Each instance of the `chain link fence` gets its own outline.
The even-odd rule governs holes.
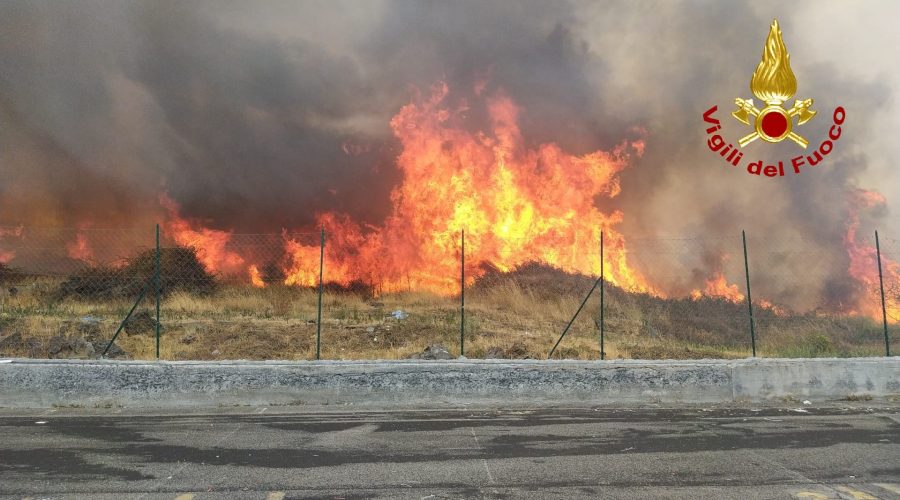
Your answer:
[[[139,297],[147,297],[154,267],[153,232],[130,229],[54,228],[0,226],[0,330],[5,335],[0,342],[0,354],[28,357],[92,357],[105,352],[109,341]],[[125,352],[118,346],[111,346],[107,354],[113,357],[125,356]],[[150,315],[141,315],[145,328]],[[140,328],[132,322],[131,331],[136,333]]]
[[[741,236],[698,239],[680,238],[672,239],[645,238],[628,240],[627,263],[642,275],[638,283],[612,282],[606,295],[606,330],[613,339],[617,339],[611,357],[647,358],[652,359],[722,357],[747,357],[752,350],[746,294],[746,281]]]
[[[884,287],[884,305],[883,312],[886,319],[887,326],[885,334],[890,353],[894,355],[900,355],[900,306],[900,240],[888,237],[880,237],[881,271]]]
[[[316,355],[316,335],[319,330],[318,289],[321,252],[321,233],[286,232],[278,234],[179,234],[178,239],[162,238],[160,251],[161,313],[162,333],[161,358],[168,359],[314,359]],[[328,318],[328,302],[322,306]]]
[[[595,239],[592,235],[580,235],[571,247],[536,245],[533,239],[511,238],[479,244],[477,240],[466,246],[466,351],[466,356],[480,358],[497,358],[544,359],[559,335],[567,327],[565,343],[560,346],[554,357],[596,359],[599,354],[598,338],[600,298],[593,286],[600,276],[599,234]],[[541,255],[541,259],[554,265],[541,264],[527,256]],[[509,266],[501,267],[492,262],[509,262]]]
[[[835,239],[828,245],[799,238],[774,239],[770,238],[749,238],[752,289],[755,299],[754,317],[761,355],[771,357],[875,356],[884,354],[874,239],[866,244],[873,251],[857,256],[847,250],[843,240]],[[835,274],[834,269],[847,269],[856,279],[848,279],[846,275]]]
[[[885,354],[885,327],[882,321],[881,284],[883,279],[891,352],[898,352],[895,330],[900,320],[900,242],[882,235],[879,245],[850,245],[840,239],[827,246],[800,239],[746,238],[747,261],[741,234],[718,238],[628,238],[607,234],[602,254],[599,230],[560,247],[520,237],[489,241],[461,235],[436,235],[437,264],[426,265],[406,256],[398,266],[396,249],[406,242],[381,236],[376,240],[351,240],[317,231],[247,234],[163,227],[158,242],[155,228],[117,229],[0,226],[0,356],[45,357],[120,357],[179,360],[232,359],[318,359],[457,358],[546,358],[597,359],[601,354],[601,328],[605,358],[742,358],[753,354],[766,357],[863,356]],[[747,285],[748,272],[753,303],[751,324]],[[877,265],[880,250],[882,267],[880,280]]]

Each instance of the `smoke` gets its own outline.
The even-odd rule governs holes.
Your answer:
[[[188,217],[203,219],[213,228],[265,232],[310,225],[320,211],[344,212],[362,224],[380,224],[390,212],[390,191],[401,179],[395,161],[399,149],[388,122],[414,93],[440,80],[447,82],[455,101],[500,89],[522,106],[522,133],[529,145],[554,141],[573,155],[609,148],[643,129],[647,135],[645,156],[621,175],[622,195],[597,201],[603,211],[623,210],[625,236],[687,235],[723,237],[685,265],[703,269],[710,257],[739,252],[740,230],[745,228],[759,248],[799,236],[815,247],[834,247],[822,257],[831,269],[847,269],[846,256],[840,246],[849,219],[846,198],[857,187],[880,189],[889,202],[887,209],[864,218],[860,236],[877,227],[900,236],[900,219],[890,214],[900,189],[894,164],[898,146],[888,139],[898,127],[900,70],[871,57],[898,42],[889,24],[900,8],[890,1],[860,9],[837,2],[769,3],[472,1],[288,2],[132,2],[125,1],[35,2],[0,3],[0,222],[77,225],[88,219],[112,226],[149,224],[165,216],[158,195],[165,191]],[[841,104],[849,111],[843,138],[822,166],[786,178],[758,178],[728,167],[706,148],[701,113],[716,103],[728,138],[743,136],[745,130],[728,115],[734,97],[750,97],[749,84],[772,18],[778,16],[798,83],[797,98],[814,97],[819,116],[801,129],[813,144],[826,133],[832,109]],[[800,250],[785,259],[771,253],[759,257],[758,273],[775,277],[804,262]],[[789,143],[748,146],[745,155],[767,161],[795,157],[798,147]],[[784,287],[766,291],[773,298],[788,298],[794,291]],[[477,130],[486,118],[473,108],[470,125]]]

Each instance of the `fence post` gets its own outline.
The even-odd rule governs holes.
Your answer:
[[[749,313],[750,329],[751,338],[752,356],[756,358],[756,350],[755,327],[754,323],[752,303],[750,287],[750,281],[746,235],[744,230],[742,230],[743,251],[745,264],[745,272],[747,288],[747,301]]]
[[[105,348],[100,357],[105,357],[107,353],[120,333],[124,328],[126,324],[145,297],[148,291],[150,284],[148,280],[144,285],[138,298],[120,324],[113,336]]]
[[[551,359],[554,353],[561,341],[565,336],[569,330],[579,314],[585,306],[591,295],[601,282],[601,278],[598,278],[593,285],[575,313],[568,323],[557,341],[553,347],[548,355],[548,359]]]
[[[317,312],[317,319],[316,323],[317,327],[316,340],[316,360],[320,360],[321,330],[322,308],[323,291],[324,261],[325,231],[324,225],[321,229],[320,250],[320,269]]]
[[[156,224],[156,241],[155,276],[154,282],[155,290],[156,322],[156,357],[158,361],[160,358],[160,335],[161,331],[160,318],[160,313],[161,309],[160,305],[161,285],[161,261],[160,238],[160,228],[159,224]]]
[[[465,233],[463,229],[461,232],[461,280],[460,284],[461,296],[461,305],[460,312],[461,316],[460,331],[460,356],[464,357],[464,346],[465,324]]]
[[[890,344],[886,311],[886,306],[881,259],[880,254],[880,244],[877,230],[875,231],[876,251],[879,277],[881,301],[883,317],[883,324],[886,356],[890,358]]]
[[[600,359],[605,360],[604,337],[604,287],[605,283],[604,274],[604,232],[601,230],[600,239],[600,318],[599,326],[600,330]]]

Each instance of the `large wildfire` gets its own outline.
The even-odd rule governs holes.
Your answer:
[[[179,205],[165,193],[159,194],[163,235],[169,243],[195,248],[199,262],[211,273],[263,288],[277,282],[289,286],[315,286],[319,280],[320,238],[323,229],[326,239],[324,257],[325,281],[348,287],[362,282],[380,293],[411,289],[447,295],[459,293],[460,257],[464,238],[467,285],[491,270],[510,271],[529,262],[538,262],[573,273],[599,275],[599,243],[603,232],[605,275],[609,283],[633,291],[664,297],[685,295],[683,286],[678,293],[639,270],[630,260],[625,238],[617,228],[624,217],[623,211],[605,212],[597,208],[597,199],[614,199],[620,192],[619,174],[644,152],[645,133],[639,130],[610,150],[572,155],[553,142],[529,147],[520,128],[521,108],[501,90],[486,96],[479,87],[475,93],[487,116],[487,126],[476,132],[466,120],[471,103],[450,99],[447,85],[442,83],[400,109],[389,123],[400,147],[395,163],[403,178],[390,194],[391,214],[378,226],[362,224],[345,213],[318,212],[315,226],[283,229],[282,234],[248,235],[210,227],[210,222],[183,216]],[[881,319],[880,303],[867,294],[879,286],[874,246],[858,234],[860,212],[886,203],[879,193],[857,190],[849,196],[847,229],[844,243],[849,259],[848,275],[855,281],[857,292],[851,313]],[[721,268],[728,257],[723,255],[686,293],[694,301],[713,296],[735,303],[744,301],[743,286],[730,282]],[[88,225],[81,227],[64,246],[69,258],[91,264],[104,260],[94,258],[95,245],[89,237]],[[2,246],[4,240],[22,237],[22,227],[0,228],[0,265],[12,261],[17,253]],[[882,254],[885,283],[900,283],[900,265]],[[890,321],[900,319],[900,306],[896,294],[885,297]],[[757,304],[781,314],[786,309],[758,296]]]
[[[467,132],[462,123],[467,105],[448,103],[446,84],[435,85],[430,95],[402,108],[390,124],[403,150],[396,160],[404,181],[391,192],[392,212],[381,227],[363,227],[342,213],[322,213],[316,218],[326,235],[325,267],[329,281],[344,285],[356,282],[370,283],[383,292],[412,288],[445,294],[458,292],[463,231],[469,280],[474,280],[484,273],[485,265],[504,271],[535,260],[572,272],[595,275],[599,270],[599,243],[601,230],[605,240],[606,275],[611,283],[641,291],[653,290],[646,280],[628,264],[625,240],[615,227],[624,215],[620,212],[604,213],[595,207],[595,197],[614,198],[620,191],[617,174],[643,152],[643,138],[621,143],[610,152],[597,151],[581,156],[570,155],[555,144],[544,144],[532,149],[525,145],[518,125],[520,108],[502,92],[485,99],[491,129],[477,133]],[[200,223],[180,218],[176,204],[165,196],[161,198],[169,216],[165,228],[177,244],[197,247],[199,258],[209,271],[234,273],[240,270],[254,285],[265,286],[259,270],[265,264],[228,250],[230,232],[206,229]],[[297,238],[285,231],[283,238],[285,257],[281,260],[284,284],[308,286],[318,283],[320,250],[317,238]]]

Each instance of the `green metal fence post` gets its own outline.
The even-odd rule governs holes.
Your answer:
[[[460,331],[460,357],[464,356],[465,317],[465,233],[463,229],[461,232],[461,280],[460,284],[461,296],[461,305],[460,312],[461,316]]]
[[[120,324],[113,336],[102,353],[101,357],[105,356],[125,326],[127,322],[131,317],[138,306],[145,297],[150,285],[150,281],[146,282],[134,304]]]
[[[745,264],[745,271],[747,290],[747,301],[749,313],[750,330],[751,338],[752,356],[756,358],[756,347],[755,328],[750,287],[750,281],[746,235],[745,231],[742,230],[743,251]]]
[[[600,320],[599,324],[600,332],[600,359],[605,360],[604,337],[604,287],[605,283],[604,274],[604,232],[601,230],[600,239],[600,315]]]
[[[160,238],[160,227],[158,223],[156,226],[156,244],[155,267],[155,276],[154,280],[156,313],[156,357],[158,361],[160,358],[160,335],[161,331],[160,318],[160,313],[161,309],[160,305],[161,287],[161,261]]]
[[[324,265],[325,230],[324,225],[321,230],[320,249],[320,270],[318,296],[317,316],[316,351],[316,360],[320,360],[321,332],[322,309],[323,287]]]
[[[548,359],[552,358],[553,355],[558,346],[569,330],[579,314],[585,306],[591,295],[601,282],[599,277],[595,282],[575,313],[566,326],[561,335],[548,355]]]
[[[876,229],[875,233],[876,249],[878,268],[880,288],[881,301],[883,316],[883,324],[886,356],[890,357],[890,344],[886,309],[885,294],[884,289],[882,267],[880,253],[880,245],[878,233]]]

